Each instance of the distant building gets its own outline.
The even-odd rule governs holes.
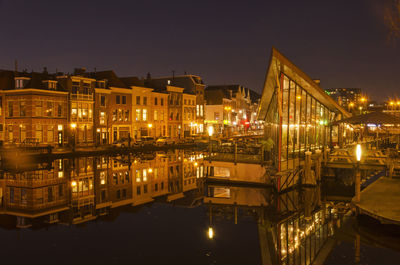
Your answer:
[[[325,89],[325,92],[329,95],[335,100],[339,103],[339,105],[348,110],[351,111],[354,109],[358,109],[362,99],[361,88],[328,88],[330,89]]]
[[[195,133],[199,134],[204,132],[203,123],[204,125],[204,110],[205,102],[204,95],[205,85],[203,81],[200,76],[188,74],[176,76],[172,76],[153,78],[149,74],[145,80],[145,84],[150,87],[160,87],[171,86],[180,87],[184,88],[183,93],[196,95],[196,117],[193,121],[193,125],[195,130]]]
[[[229,134],[236,131],[245,131],[256,125],[256,113],[258,106],[258,102],[260,98],[259,94],[251,90],[240,85],[215,85],[213,86],[208,86],[205,91],[206,104],[205,119],[206,126],[213,125],[216,133],[222,133]]]

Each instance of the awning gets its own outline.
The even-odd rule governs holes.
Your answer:
[[[390,125],[400,125],[400,118],[392,115],[381,112],[373,112],[365,114],[364,114],[337,121],[332,123],[332,125],[336,125],[341,123],[354,124],[370,124],[381,125],[385,124]]]

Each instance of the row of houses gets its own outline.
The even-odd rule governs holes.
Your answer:
[[[60,73],[50,74],[45,70],[41,73],[0,70],[0,140],[6,143],[20,143],[35,142],[53,145],[94,145],[109,144],[119,139],[129,137],[137,139],[146,136],[158,137],[163,136],[179,138],[204,132],[204,85],[200,77],[193,75],[187,75],[153,79],[149,74],[146,79],[134,77],[119,78],[113,71],[87,72],[83,69],[75,69],[74,74],[66,74]]]

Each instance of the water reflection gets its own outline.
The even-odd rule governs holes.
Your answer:
[[[205,248],[235,240],[233,235],[242,231],[230,230],[225,241],[221,241],[221,237],[226,236],[227,222],[242,228],[241,223],[250,222],[256,229],[258,236],[252,237],[260,251],[259,264],[309,264],[316,263],[323,253],[327,253],[319,264],[322,264],[338,240],[342,237],[353,246],[357,241],[356,250],[365,242],[344,220],[344,215],[348,209],[345,203],[334,203],[327,200],[327,188],[321,196],[321,187],[309,185],[279,194],[272,188],[237,185],[242,180],[253,180],[258,183],[271,181],[260,174],[261,170],[252,169],[247,165],[231,165],[204,161],[201,153],[180,150],[176,152],[119,156],[82,157],[70,159],[59,159],[36,164],[25,164],[17,168],[9,168],[1,170],[0,189],[0,227],[11,229],[29,228],[34,229],[64,224],[69,226],[88,224],[97,219],[105,219],[115,221],[122,211],[137,213],[141,206],[150,205],[154,202],[164,205],[171,204],[189,209],[201,209],[205,216],[200,215],[194,210],[194,216],[188,226],[193,225],[210,245],[204,244],[198,236],[195,249]],[[219,183],[207,181],[207,176],[236,180],[236,185],[230,186],[227,182]],[[161,227],[146,227],[150,236],[157,242]],[[169,224],[168,229],[180,230],[179,224]],[[171,215],[176,214],[169,208],[164,214]],[[360,260],[360,255],[353,251],[353,255]],[[180,240],[185,239],[190,235],[181,235]],[[203,218],[200,226],[196,219]],[[366,234],[365,230],[357,229],[361,233]],[[128,231],[128,226],[120,229]],[[197,254],[188,249],[188,253]],[[41,230],[42,235],[48,231]],[[158,233],[150,233],[156,229]],[[241,242],[243,246],[249,243]]]
[[[108,213],[110,209],[128,205],[135,206],[151,202],[164,196],[166,201],[170,202],[183,197],[185,192],[203,187],[199,183],[204,177],[203,155],[198,153],[187,153],[182,151],[151,154],[135,157],[130,155],[114,157],[107,156],[93,157],[82,157],[70,159],[59,159],[46,163],[30,165],[30,171],[26,164],[22,171],[16,169],[3,171],[0,192],[2,215],[16,217],[16,227],[29,227],[33,222],[75,224],[89,221]]]

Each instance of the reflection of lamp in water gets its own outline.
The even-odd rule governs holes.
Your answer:
[[[213,239],[214,235],[214,231],[212,227],[211,226],[208,228],[207,235],[209,239]]]
[[[209,126],[208,128],[209,140],[209,160],[211,163],[211,155],[212,151],[211,138],[214,132],[214,130],[213,126]]]

